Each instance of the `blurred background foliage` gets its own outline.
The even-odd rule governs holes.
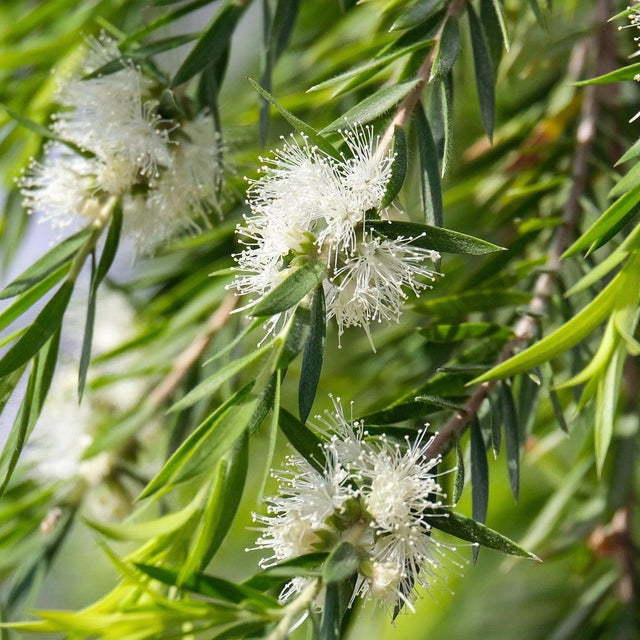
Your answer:
[[[634,226],[630,216],[597,255],[564,259],[559,273],[547,260],[574,196],[581,215],[569,231],[572,240],[612,204],[609,192],[620,176],[614,164],[637,139],[638,84],[625,81],[596,90],[596,129],[586,152],[587,178],[573,196],[587,89],[574,83],[624,66],[634,49],[633,32],[605,22],[625,4],[602,0],[506,0],[503,13],[511,47],[506,52],[494,2],[473,3],[483,20],[495,81],[495,122],[490,143],[477,94],[473,49],[466,16],[460,19],[460,47],[451,75],[427,86],[423,99],[443,171],[443,225],[493,242],[510,250],[482,257],[445,255],[435,289],[407,305],[401,324],[375,329],[375,355],[362,331],[350,329],[338,344],[335,328],[329,327],[325,362],[313,414],[329,407],[328,393],[338,395],[370,424],[398,423],[413,428],[428,420],[435,432],[452,419],[452,408],[429,402],[433,396],[461,406],[475,390],[464,385],[503,358],[523,318],[531,321],[529,342],[569,320],[601,290],[608,277],[570,299],[563,293],[614,251]],[[111,295],[125,296],[136,318],[126,330],[105,306],[103,322],[116,325],[125,342],[95,355],[87,393],[107,410],[94,414],[98,445],[121,454],[123,463],[108,480],[130,510],[130,501],[214,405],[228,399],[240,386],[236,378],[226,380],[213,395],[188,410],[164,415],[171,402],[233,360],[231,351],[205,367],[197,366],[224,348],[244,326],[240,315],[232,315],[221,330],[207,329],[212,311],[225,302],[228,276],[207,277],[232,265],[235,226],[243,212],[244,175],[255,175],[262,134],[272,146],[292,129],[273,109],[270,118],[245,76],[255,78],[285,107],[320,131],[379,89],[413,78],[425,54],[431,25],[414,17],[422,6],[442,11],[448,2],[302,0],[289,41],[262,40],[265,18],[276,6],[267,0],[248,4],[233,34],[225,80],[215,99],[230,166],[223,221],[200,235],[180,238],[154,256],[133,261],[125,243],[106,282]],[[486,523],[540,556],[544,564],[513,560],[485,548],[473,564],[470,549],[461,546],[462,568],[446,567],[447,578],[417,603],[417,614],[401,615],[393,626],[385,613],[368,605],[354,615],[347,638],[479,638],[547,640],[638,637],[637,530],[638,360],[627,358],[619,400],[613,405],[613,442],[600,476],[596,471],[593,447],[594,402],[578,410],[579,394],[552,386],[578,372],[596,351],[603,335],[597,331],[566,354],[491,389],[479,408],[479,429],[487,451],[488,473],[483,478],[467,435],[461,440],[468,484],[458,510],[482,520],[482,492],[488,504]],[[86,36],[105,31],[124,43],[134,60],[148,60],[172,77],[220,7],[221,2],[4,0],[0,5],[0,102],[33,122],[46,125],[53,108],[55,77],[78,62],[78,47]],[[97,541],[103,538],[67,508],[53,535],[41,530],[55,501],[51,489],[35,493],[28,475],[19,471],[0,504],[0,570],[6,614],[14,621],[35,607],[76,609],[89,605],[115,586],[117,573]],[[0,221],[0,260],[6,270],[29,251],[31,260],[45,252],[56,236],[38,230],[39,247],[22,241],[35,221],[24,213],[12,182],[43,141],[0,109],[0,169],[6,202]],[[250,442],[249,473],[238,516],[207,572],[230,579],[243,579],[255,572],[260,553],[243,551],[254,543],[250,512],[255,510],[273,434],[266,419]],[[415,220],[422,217],[419,151],[410,128],[410,170],[399,200]],[[515,398],[515,425],[522,452],[519,486],[513,474],[514,457],[495,441],[502,423],[511,421],[509,398]],[[208,342],[197,361],[167,393],[162,386],[180,355],[202,334]],[[323,82],[403,47],[414,47],[393,61],[326,87]],[[490,322],[493,330],[482,338],[446,338],[448,324]],[[294,413],[300,360],[292,362],[282,389],[282,406]],[[530,309],[538,280],[551,268],[555,276],[546,307]],[[69,362],[80,358],[79,323],[70,322],[63,334]],[[171,494],[163,508],[177,510],[193,498],[194,483]],[[186,35],[161,54],[149,56],[147,46]],[[176,559],[190,546],[189,532],[175,532]],[[273,466],[281,465],[287,442],[279,433]],[[135,385],[133,403],[121,407],[122,385]],[[232,352],[238,357],[254,349],[253,333]],[[124,556],[140,543],[108,543]],[[3,434],[9,432],[11,411],[0,416]],[[378,411],[396,406],[396,416],[385,420]],[[195,82],[176,89],[197,95]]]

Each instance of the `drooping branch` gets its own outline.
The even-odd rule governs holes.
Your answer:
[[[571,243],[580,219],[581,209],[580,201],[586,190],[589,174],[589,163],[596,132],[596,125],[604,98],[603,86],[591,86],[585,89],[576,135],[576,144],[571,173],[571,188],[563,212],[562,223],[557,229],[552,239],[545,268],[535,282],[532,299],[528,311],[514,326],[514,337],[506,344],[499,357],[498,363],[507,360],[521,344],[530,340],[535,334],[537,318],[546,312],[550,298],[561,269],[561,256]],[[569,71],[578,76],[584,66],[585,59],[590,50],[595,52],[595,75],[601,75],[616,68],[613,29],[608,20],[614,11],[612,0],[601,0],[597,5],[594,18],[601,26],[595,34],[575,45]],[[479,411],[484,401],[497,384],[495,380],[482,383],[465,404],[464,409],[448,421],[435,437],[430,449],[433,455],[447,451],[466,430]]]

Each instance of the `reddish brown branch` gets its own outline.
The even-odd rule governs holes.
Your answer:
[[[580,201],[586,189],[589,173],[588,166],[596,131],[596,124],[603,98],[603,88],[598,86],[590,86],[585,90],[576,135],[576,147],[572,167],[572,185],[563,212],[562,222],[553,237],[544,271],[536,280],[528,315],[524,315],[514,327],[514,335],[501,352],[498,363],[507,360],[522,343],[531,339],[535,333],[537,317],[546,312],[549,299],[560,271],[561,256],[570,245],[579,221],[581,212]],[[595,19],[601,25],[596,34],[587,40],[589,47],[583,41],[576,46],[570,65],[570,72],[576,73],[576,80],[584,64],[585,58],[589,50],[595,50],[596,62],[596,76],[615,69],[615,49],[612,43],[613,30],[607,20],[613,13],[612,0],[601,0],[595,13]],[[466,403],[462,412],[455,415],[437,434],[430,448],[430,455],[447,451],[465,431],[478,412],[485,399],[496,385],[497,381],[483,382]]]
[[[173,394],[180,382],[189,370],[203,354],[214,336],[224,325],[237,303],[237,296],[231,292],[224,300],[208,320],[202,332],[198,334],[189,346],[175,361],[171,370],[152,391],[149,397],[150,402],[155,406],[159,406]]]

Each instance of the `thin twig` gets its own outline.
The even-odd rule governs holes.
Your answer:
[[[430,81],[436,54],[439,48],[445,26],[450,18],[458,16],[463,10],[467,0],[452,0],[448,8],[447,13],[434,37],[434,44],[419,69],[416,77],[418,81],[416,85],[401,102],[397,109],[393,118],[384,133],[378,146],[377,153],[384,156],[391,144],[396,126],[403,127],[419,101],[426,84]]]
[[[538,317],[546,312],[549,299],[560,271],[561,256],[570,244],[580,219],[581,209],[580,201],[587,186],[589,161],[596,131],[596,125],[603,94],[602,87],[591,85],[585,91],[576,136],[576,148],[572,168],[572,185],[564,209],[562,222],[553,237],[544,271],[536,280],[528,315],[524,315],[514,327],[514,338],[507,343],[501,353],[497,363],[502,362],[512,356],[517,347],[534,336]],[[465,431],[478,413],[482,404],[499,381],[493,380],[482,383],[466,403],[462,412],[455,415],[436,435],[429,450],[430,456],[445,452]],[[594,15],[601,27],[589,41],[595,40],[596,74],[600,75],[616,67],[611,55],[615,50],[611,43],[612,29],[607,20],[613,13],[612,0],[601,0]],[[576,54],[582,58],[578,64],[572,59],[572,68],[583,67],[584,59],[591,48],[582,42],[576,46]]]
[[[152,391],[149,397],[150,402],[155,406],[159,406],[172,395],[187,372],[202,355],[217,332],[222,329],[237,303],[238,297],[234,294],[229,294],[208,320],[202,332],[198,334],[188,347],[175,361],[171,370]]]

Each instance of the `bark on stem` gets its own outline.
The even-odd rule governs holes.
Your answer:
[[[533,298],[529,307],[530,315],[524,315],[514,327],[514,337],[503,349],[498,362],[508,359],[520,345],[533,337],[536,327],[536,318],[545,313],[560,269],[561,256],[570,244],[580,219],[581,209],[580,200],[587,186],[589,161],[596,132],[596,124],[604,92],[602,86],[588,86],[585,91],[576,136],[576,148],[572,165],[572,185],[563,213],[562,223],[557,229],[552,240],[544,272],[536,279]],[[595,19],[601,26],[595,35],[587,40],[590,45],[592,40],[595,47],[587,46],[582,42],[576,45],[575,53],[582,58],[578,67],[582,68],[587,54],[593,47],[596,56],[595,75],[601,75],[616,68],[612,26],[607,21],[614,11],[611,0],[600,0],[595,12]],[[436,435],[429,450],[429,456],[446,452],[468,427],[470,422],[478,413],[482,404],[499,381],[483,382],[466,403],[462,412],[455,415]]]

